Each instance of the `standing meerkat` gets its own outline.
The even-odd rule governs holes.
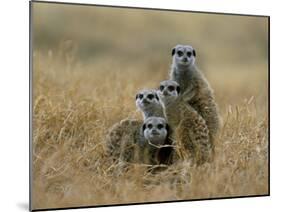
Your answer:
[[[209,130],[211,142],[213,143],[219,129],[221,125],[221,119],[219,114],[218,109],[214,96],[213,91],[208,82],[200,70],[196,67],[195,62],[196,53],[192,46],[186,45],[176,45],[172,50],[173,60],[170,73],[170,79],[176,81],[179,85],[181,89],[182,94],[190,96],[188,102],[205,120]]]
[[[159,88],[158,95],[162,104],[163,104],[164,112],[167,121],[172,128],[173,133],[172,137],[174,138],[178,153],[180,158],[185,158],[189,159],[199,165],[203,163],[211,160],[212,152],[212,146],[210,141],[209,132],[208,128],[205,121],[199,113],[192,107],[188,104],[189,98],[193,98],[193,95],[190,96],[187,94],[180,95],[180,88],[179,84],[175,81],[171,80],[161,81]]]

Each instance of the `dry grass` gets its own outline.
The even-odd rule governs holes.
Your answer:
[[[159,82],[166,77],[166,70],[158,70],[148,79],[149,69],[143,69],[132,71],[130,69],[113,71],[105,67],[91,66],[74,66],[69,70],[66,63],[55,63],[51,54],[45,56],[35,51],[34,62],[34,101],[33,161],[33,208],[68,207],[86,205],[126,203],[172,200],[264,194],[268,192],[267,148],[268,144],[268,128],[266,95],[266,74],[258,74],[252,77],[256,87],[263,87],[263,93],[249,89],[243,90],[247,82],[243,80],[247,75],[243,72],[236,73],[236,77],[242,80],[235,82],[235,78],[224,79],[223,82],[213,83],[218,95],[219,104],[224,122],[222,131],[216,143],[216,156],[214,162],[198,168],[190,167],[187,162],[169,167],[169,169],[154,175],[148,174],[144,165],[132,165],[128,172],[121,176],[115,164],[110,164],[104,153],[104,145],[106,132],[116,122],[127,117],[141,118],[135,109],[134,98],[136,91],[144,87],[156,87]],[[227,98],[231,94],[238,104],[229,104]],[[97,68],[95,75],[91,72],[91,68]],[[232,86],[233,80],[236,84]]]
[[[268,123],[267,62],[266,45],[267,41],[266,20],[247,17],[222,16],[201,14],[175,13],[169,16],[162,12],[150,12],[142,11],[126,12],[113,9],[100,9],[96,10],[85,7],[47,6],[38,4],[34,17],[33,100],[33,208],[72,207],[76,206],[174,200],[268,194]],[[224,123],[223,127],[215,145],[215,158],[213,162],[197,168],[192,167],[185,161],[179,164],[170,166],[167,170],[153,175],[148,172],[146,166],[139,164],[133,164],[128,171],[120,175],[117,164],[110,164],[104,153],[104,145],[106,132],[113,124],[127,117],[141,118],[135,107],[135,94],[141,88],[156,88],[161,80],[167,79],[170,60],[169,50],[175,43],[193,43],[198,51],[198,64],[204,71],[215,92],[216,97]],[[70,39],[74,41],[60,41]]]

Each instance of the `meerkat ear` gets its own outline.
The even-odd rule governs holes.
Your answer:
[[[155,97],[159,102],[159,97],[157,93],[156,92]]]
[[[146,125],[145,122],[142,126],[142,131],[143,133],[146,128]]]
[[[169,124],[167,122],[166,127],[167,135],[166,139],[168,143],[171,143],[170,139],[171,131]]]
[[[135,98],[138,99],[138,95],[137,93]]]
[[[193,48],[193,56],[196,57],[196,52]]]
[[[172,57],[175,53],[175,48],[173,48],[172,51]]]
[[[180,93],[180,86],[177,86],[176,89],[178,93],[179,95]]]
[[[169,134],[170,128],[169,124],[166,124],[166,129]]]

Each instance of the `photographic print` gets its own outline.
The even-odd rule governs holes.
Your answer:
[[[269,16],[261,16],[153,9],[65,3],[57,3],[30,1],[30,60],[31,106],[30,173],[30,210],[72,208],[147,203],[154,203],[225,198],[261,196],[269,196]]]

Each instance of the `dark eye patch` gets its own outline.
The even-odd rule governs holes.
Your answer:
[[[148,124],[147,126],[150,130],[151,128],[152,130],[153,126],[152,124]]]
[[[160,85],[159,89],[161,90],[159,91],[163,91],[164,87],[163,85]]]
[[[143,97],[143,94],[139,94],[138,97],[140,99],[144,98]]]
[[[177,50],[177,55],[179,56],[183,56],[183,52],[179,50],[178,52]]]
[[[152,100],[154,97],[154,95],[152,94],[148,94],[147,97],[148,99]]]
[[[162,124],[158,124],[157,127],[159,129],[163,129],[164,127],[164,125]]]
[[[168,90],[171,92],[175,90],[175,87],[173,86],[168,86]]]
[[[191,57],[192,56],[192,52],[188,52],[186,53],[188,57]]]

